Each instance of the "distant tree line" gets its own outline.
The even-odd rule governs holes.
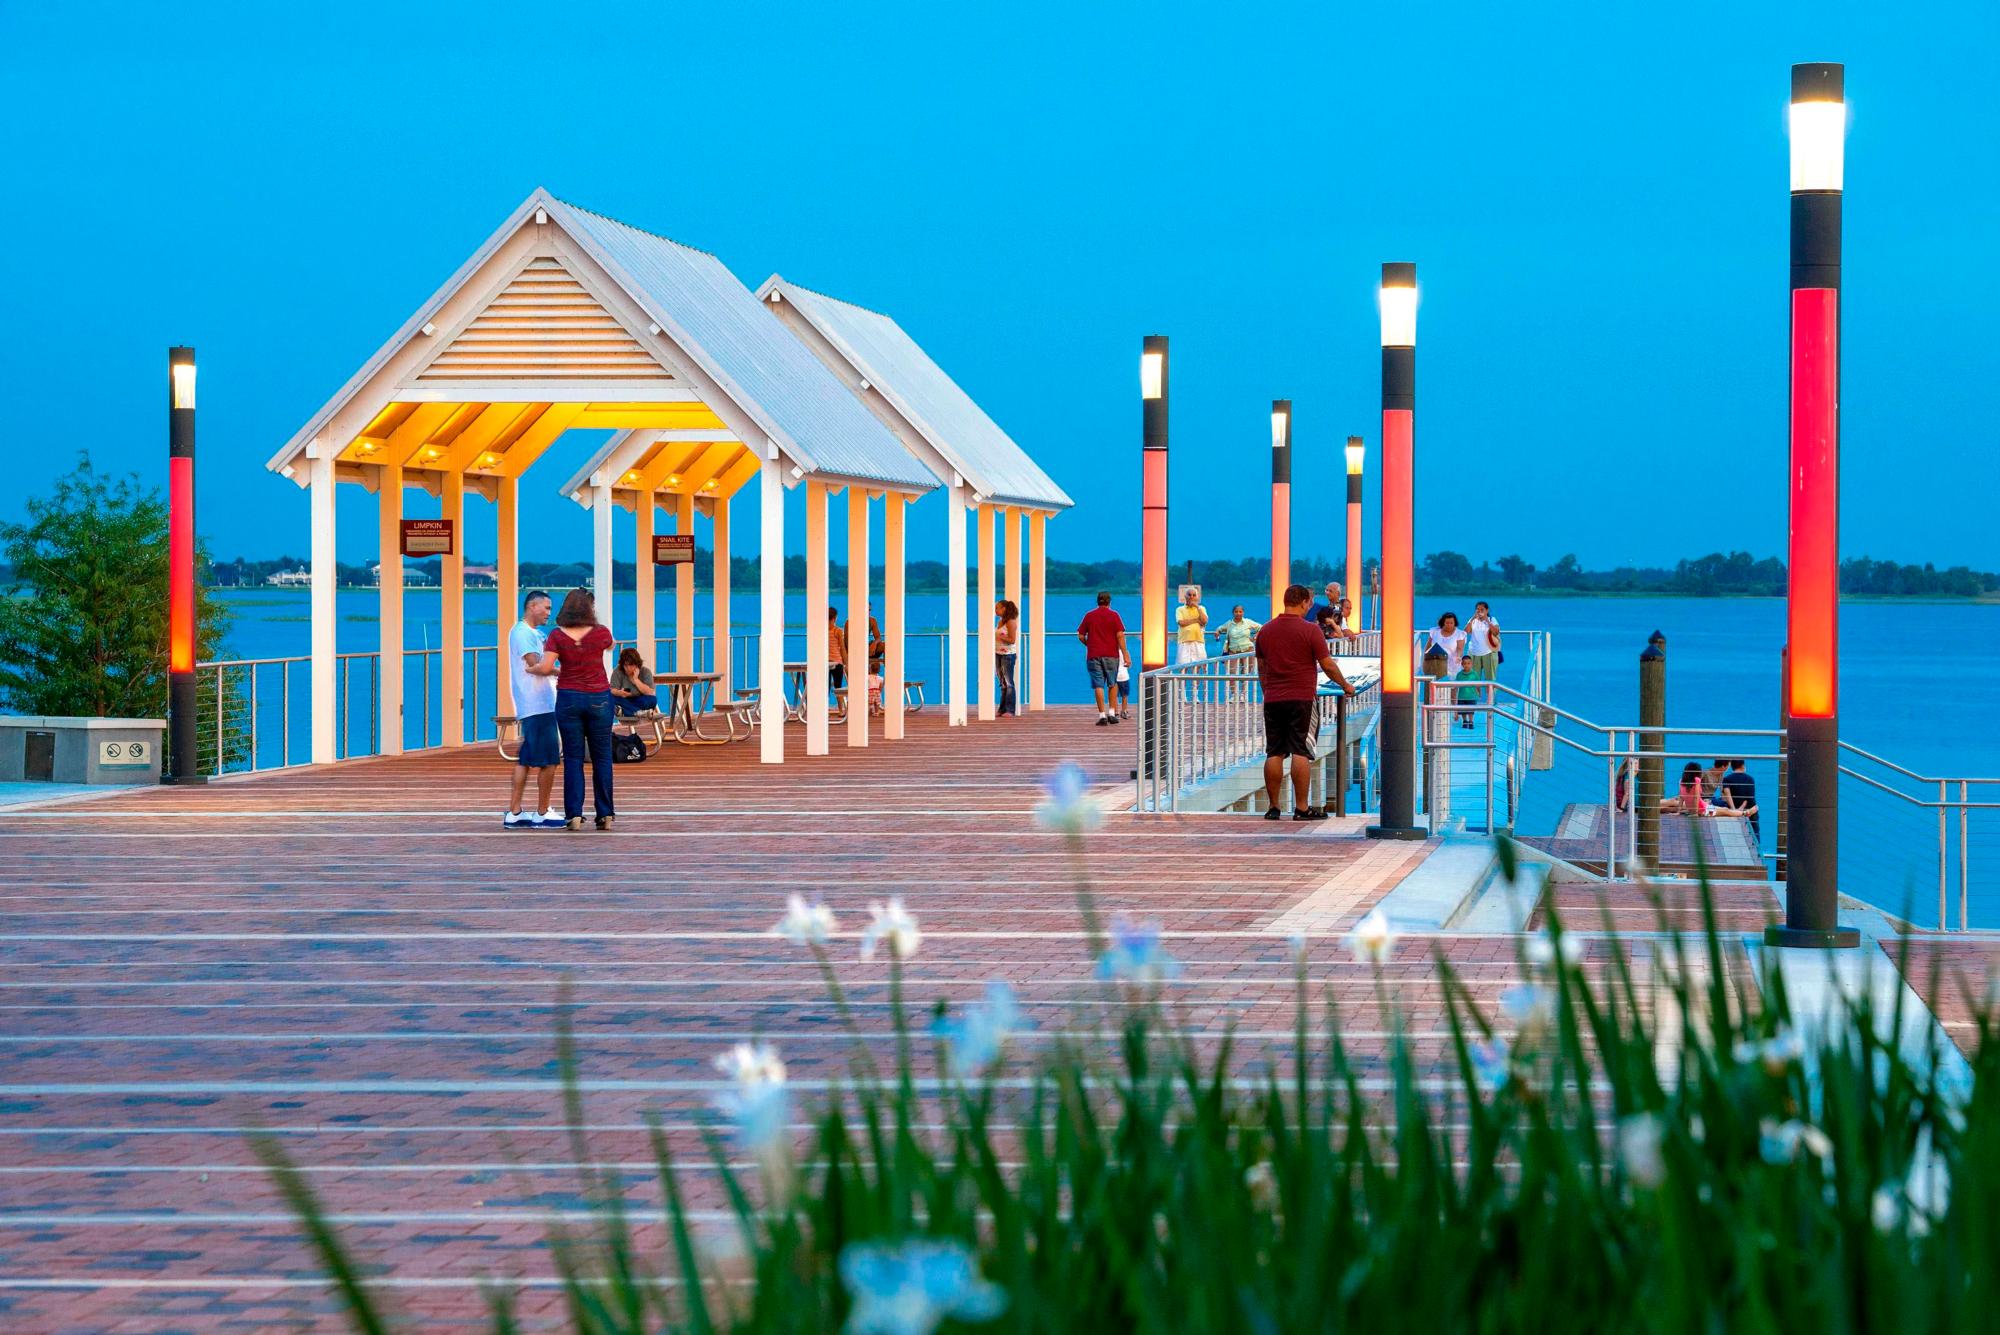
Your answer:
[[[1475,595],[1497,591],[1678,594],[1696,596],[1782,596],[1786,590],[1786,565],[1775,557],[1754,558],[1747,552],[1715,553],[1680,560],[1671,567],[1620,566],[1604,570],[1586,570],[1572,553],[1541,569],[1514,553],[1477,563],[1459,552],[1444,550],[1425,556],[1416,576],[1419,593]],[[1841,563],[1841,592],[1856,595],[1972,598],[2000,594],[2000,574],[1956,566],[1945,568],[1856,557]],[[1129,592],[1139,585],[1139,562],[1132,560],[1068,561],[1051,558],[1047,564],[1048,588],[1059,593]],[[1193,561],[1196,581],[1229,592],[1263,588],[1269,577],[1268,557]],[[213,565],[213,584],[223,587],[263,584],[271,574],[305,567],[303,558],[284,556],[267,560],[238,558]],[[593,577],[589,563],[523,560],[519,565],[521,587],[567,588],[583,585]],[[1344,562],[1310,556],[1294,558],[1291,578],[1316,589],[1329,582],[1345,582]],[[910,561],[905,585],[911,593],[941,593],[947,589],[947,566],[935,560]],[[760,567],[756,557],[732,558],[732,587],[744,593],[756,588]],[[373,583],[368,564],[340,563],[339,582],[352,586]],[[434,584],[438,576],[437,560],[406,561],[406,575]],[[786,558],[786,586],[802,589],[806,572],[802,554]],[[694,565],[697,589],[708,590],[712,557],[698,548]],[[614,561],[614,587],[634,588],[634,563]],[[832,562],[830,584],[836,591],[845,587],[845,565]],[[1372,588],[1378,564],[1372,557],[1363,563],[1363,584]],[[1173,562],[1170,576],[1176,584],[1188,573],[1188,561]],[[662,567],[657,577],[663,589],[671,582],[672,572]],[[880,589],[882,570],[876,566],[871,582]]]

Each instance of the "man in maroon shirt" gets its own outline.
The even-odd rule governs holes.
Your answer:
[[[1117,674],[1121,663],[1130,668],[1122,619],[1110,608],[1111,596],[1108,592],[1098,592],[1096,599],[1097,606],[1083,616],[1077,633],[1086,650],[1086,667],[1099,712],[1096,726],[1106,726],[1120,721],[1115,697]]]
[[[1322,820],[1327,814],[1323,807],[1308,806],[1318,727],[1316,701],[1321,673],[1345,692],[1352,689],[1331,656],[1323,632],[1305,616],[1313,596],[1305,586],[1294,584],[1285,590],[1283,613],[1262,626],[1255,639],[1267,742],[1264,778],[1269,803],[1264,819],[1280,820],[1283,783],[1288,760],[1293,788],[1294,820]]]

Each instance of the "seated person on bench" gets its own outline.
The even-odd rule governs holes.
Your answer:
[[[628,647],[621,652],[616,669],[609,680],[615,714],[627,717],[656,710],[658,704],[653,672],[645,666],[637,647]]]

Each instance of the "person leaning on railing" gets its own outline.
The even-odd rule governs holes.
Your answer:
[[[1217,639],[1222,653],[1228,655],[1247,653],[1254,649],[1256,635],[1262,624],[1246,618],[1244,606],[1239,604],[1233,607],[1232,617],[1218,625],[1213,633]]]
[[[1324,633],[1305,617],[1312,593],[1303,585],[1291,585],[1284,593],[1284,612],[1262,627],[1255,636],[1266,736],[1265,787],[1268,800],[1265,820],[1280,820],[1282,791],[1288,763],[1292,782],[1295,821],[1327,819],[1325,808],[1309,805],[1311,767],[1316,757],[1318,687],[1321,674],[1347,693],[1353,690],[1330,653]]]

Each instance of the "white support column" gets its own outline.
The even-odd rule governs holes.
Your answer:
[[[997,711],[997,684],[995,676],[995,630],[991,608],[997,599],[995,586],[994,507],[981,503],[977,509],[978,557],[976,624],[978,628],[977,646],[979,663],[978,718],[983,721],[995,719]]]
[[[666,665],[657,657],[656,595],[656,569],[653,563],[653,542],[656,520],[655,496],[649,491],[638,496],[635,506],[635,607],[634,636],[639,650],[647,665],[657,671],[665,671]]]
[[[496,545],[496,610],[497,666],[496,715],[512,715],[513,709],[510,639],[513,628],[521,618],[518,561],[518,478],[504,475],[496,479],[497,540]]]
[[[676,589],[675,623],[676,627],[676,670],[682,672],[696,671],[694,652],[695,594],[694,567],[691,560],[675,567]],[[694,497],[691,491],[678,495],[676,514],[676,533],[692,537],[694,530]]]
[[[452,534],[451,550],[440,559],[441,645],[441,744],[446,747],[463,746],[466,735],[464,712],[464,474],[453,469],[442,477],[442,517],[449,521]]]
[[[734,675],[731,607],[730,498],[716,497],[713,507],[712,617],[713,670],[719,673],[715,697],[718,704],[734,701]]]
[[[890,490],[885,496],[885,604],[882,623],[885,645],[883,699],[885,740],[900,740],[904,738],[905,646],[905,548],[904,529],[906,496]]]
[[[825,756],[829,749],[829,641],[828,636],[829,578],[827,520],[828,498],[826,486],[818,481],[809,481],[806,500],[806,564],[807,586],[805,619],[806,627],[806,755]]]
[[[1046,710],[1045,656],[1054,643],[1046,622],[1046,585],[1045,512],[1035,511],[1029,514],[1029,603],[1025,634],[1032,636],[1027,687],[1028,708],[1032,713]]]
[[[850,485],[848,492],[847,688],[848,692],[847,743],[850,748],[869,745],[868,672],[870,667],[867,626],[870,583],[870,532],[869,497],[865,488]]]
[[[403,753],[404,684],[403,659],[404,643],[404,563],[401,551],[401,523],[403,515],[403,470],[399,459],[380,464],[377,497],[378,502],[379,696],[379,753],[387,756]]]
[[[309,451],[311,539],[311,758],[314,763],[334,762],[342,748],[338,734],[336,638],[337,612],[335,596],[338,576],[335,553],[335,479],[332,447],[326,441],[315,441]]]
[[[1015,709],[1018,714],[1023,709],[1025,700],[1025,682],[1021,679],[1020,666],[1027,660],[1023,655],[1026,621],[1022,587],[1023,563],[1022,543],[1025,532],[1021,511],[1015,507],[1008,507],[1000,512],[1004,530],[1004,596],[1016,607]]]
[[[948,726],[965,726],[967,719],[966,664],[966,642],[967,562],[964,521],[965,491],[963,481],[955,473],[946,497],[947,525],[948,606],[945,697],[947,701]]]
[[[759,474],[760,506],[760,632],[758,656],[758,676],[760,724],[760,762],[768,764],[783,763],[786,710],[783,669],[785,629],[784,584],[784,488],[780,471],[783,465],[774,448],[766,446]]]
[[[596,612],[600,623],[616,637],[613,616],[613,582],[614,566],[612,542],[612,525],[614,504],[610,484],[594,482],[592,488],[593,556],[593,577]],[[615,658],[607,651],[607,663]],[[558,610],[561,599],[557,598]]]

